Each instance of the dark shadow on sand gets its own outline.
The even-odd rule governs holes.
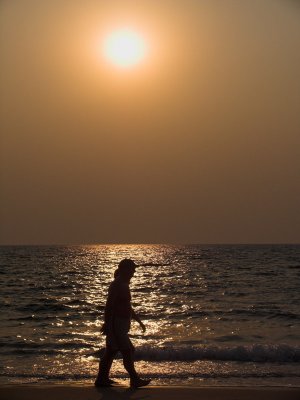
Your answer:
[[[146,390],[150,390],[147,388],[137,388],[115,387],[111,387],[103,388],[97,387],[95,388],[100,395],[102,396],[98,399],[101,400],[128,400],[132,399],[137,400],[145,400],[151,397],[146,394]]]

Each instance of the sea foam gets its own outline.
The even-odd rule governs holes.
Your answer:
[[[282,344],[278,345],[270,344],[255,344],[253,345],[244,345],[228,347],[212,346],[213,345],[197,347],[156,347],[143,346],[136,349],[135,358],[139,360],[152,361],[184,361],[207,360],[232,361],[249,362],[300,362],[300,346],[293,346]]]

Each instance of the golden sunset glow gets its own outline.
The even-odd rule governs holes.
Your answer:
[[[1,125],[0,168],[1,172],[0,241],[2,245],[19,244],[80,243],[300,243],[299,199],[300,143],[300,105],[299,74],[300,0],[230,1],[155,1],[151,0],[89,1],[0,1],[0,46],[1,62],[0,85],[0,115]]]
[[[128,68],[136,65],[143,61],[146,55],[147,51],[147,47],[143,37],[136,32],[128,28],[124,28],[112,32],[105,37],[103,47],[103,51],[105,59],[114,65],[118,67],[124,68]]]

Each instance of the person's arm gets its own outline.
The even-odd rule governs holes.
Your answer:
[[[107,329],[108,323],[111,318],[113,314],[114,306],[117,293],[116,294],[116,289],[114,285],[111,285],[109,288],[108,295],[105,307],[104,316],[104,322],[100,330],[103,334],[107,334]]]
[[[137,315],[132,307],[131,308],[131,314],[132,318],[138,322],[143,332],[145,332],[146,328],[145,326],[138,315]]]

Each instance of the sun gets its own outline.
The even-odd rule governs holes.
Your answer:
[[[133,30],[127,28],[123,28],[112,32],[105,37],[103,44],[103,52],[105,59],[114,65],[121,68],[129,68],[134,66],[140,63],[145,59],[147,51],[147,47],[143,37]]]

